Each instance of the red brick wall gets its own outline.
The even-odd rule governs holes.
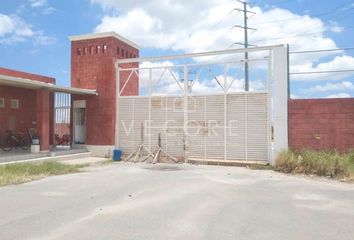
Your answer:
[[[50,123],[51,107],[51,93],[46,90],[42,89],[38,89],[37,91],[36,89],[36,109],[37,107],[36,115],[36,119],[37,123],[36,126],[36,130],[40,137],[40,149],[41,151],[45,151],[49,150],[50,141],[52,138],[51,132],[51,127],[52,123]]]
[[[36,114],[37,109],[36,98],[36,91],[34,90],[14,87],[0,86],[0,98],[5,98],[5,107],[0,109],[0,143],[3,141],[6,135],[6,130],[13,130],[24,133],[27,139],[28,135],[28,130],[33,127],[38,128],[38,126],[34,125],[33,122],[38,122]],[[3,68],[0,68],[0,74],[14,77],[18,77],[42,82],[55,84],[55,79],[50,77]],[[52,144],[53,140],[52,136],[54,131],[53,127],[54,99],[54,93],[50,93],[49,102],[49,136],[49,143]],[[19,99],[19,109],[11,109],[10,104],[11,99]]]
[[[354,148],[354,98],[350,98],[348,99],[303,99],[289,100],[289,106],[288,110],[289,118],[289,146],[293,149],[301,150],[302,149],[309,149],[324,150],[335,149],[339,151],[345,151]]]
[[[11,87],[0,86],[0,98],[5,98],[5,107],[0,109],[0,144],[4,141],[6,134],[5,130],[15,130],[18,132],[23,132],[27,137],[29,128],[36,126],[31,123],[36,120],[36,91],[34,90],[23,89]],[[19,109],[12,109],[10,105],[11,99],[19,99]]]
[[[41,75],[35,74],[19,71],[14,70],[0,67],[0,74],[3,75],[7,75],[9,76],[23,78],[38,81],[48,83],[55,83],[55,79],[50,77],[43,76]]]
[[[54,97],[55,93],[53,92],[51,92],[50,95],[50,105],[49,112],[50,110],[49,119],[49,124],[50,122],[49,129],[49,135],[50,133],[49,140],[49,144],[52,145],[54,144],[54,107],[55,101]]]
[[[101,38],[75,41],[71,42],[71,83],[72,87],[92,89],[97,89],[99,95],[87,97],[78,95],[72,97],[72,100],[86,100],[86,144],[91,145],[110,145],[114,144],[115,123],[115,117],[116,113],[115,106],[116,97],[115,92],[115,60],[121,58],[125,58],[127,52],[129,57],[139,56],[139,50],[134,48],[119,40],[113,37],[105,37]],[[125,95],[138,95],[138,80],[136,76],[131,83],[129,83],[124,91]],[[121,81],[121,86],[125,83],[123,75]],[[97,53],[97,46],[100,46],[100,51]],[[124,57],[123,56],[121,50],[124,49]],[[104,46],[106,46],[105,52],[103,52]]]

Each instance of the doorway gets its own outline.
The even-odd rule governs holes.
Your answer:
[[[74,143],[77,144],[85,144],[86,142],[86,103],[84,100],[80,100],[78,101],[74,101]]]

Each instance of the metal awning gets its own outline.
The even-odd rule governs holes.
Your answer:
[[[2,85],[22,88],[33,89],[46,89],[53,92],[60,92],[72,94],[91,95],[98,95],[97,90],[84,89],[78,88],[66,87],[62,86],[58,86],[54,84],[41,82],[23,78],[9,76],[7,75],[1,75],[0,73],[0,86]]]

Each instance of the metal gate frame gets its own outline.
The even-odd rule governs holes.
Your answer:
[[[53,115],[54,122],[53,126],[54,124],[53,142],[54,146],[57,146],[57,142],[56,135],[57,134],[60,139],[63,140],[63,137],[65,138],[65,135],[68,135],[70,137],[68,139],[64,139],[65,140],[61,142],[66,146],[70,146],[71,144],[71,94],[62,92],[54,92],[54,117]]]
[[[268,62],[268,114],[268,161],[272,163],[277,154],[282,150],[288,148],[287,123],[288,80],[288,45],[279,45],[277,46],[272,46],[243,49],[237,49],[200,53],[194,53],[181,55],[149,58],[125,59],[116,60],[116,110],[115,147],[120,148],[119,137],[120,118],[119,109],[120,99],[127,96],[121,96],[121,95],[130,77],[135,72],[138,76],[139,67],[131,67],[129,68],[122,66],[131,63],[140,63],[146,61],[157,61],[174,60],[186,58],[204,57],[211,56],[222,56],[242,53],[246,52],[268,51],[269,55],[266,59]],[[177,81],[183,92],[183,107],[184,121],[188,121],[188,98],[193,95],[189,95],[189,81],[183,81],[183,86]],[[123,86],[120,86],[120,73],[123,71],[131,71],[130,75]],[[189,79],[188,67],[194,64],[183,64],[165,68],[183,67],[184,71],[184,79]],[[226,97],[229,93],[228,84],[225,76],[224,85],[224,104],[226,104]],[[150,80],[148,97],[149,101],[149,106],[151,106],[152,91],[151,80],[151,67],[149,73]],[[188,132],[188,128],[185,123],[183,127],[184,134]],[[185,162],[188,162],[188,149],[185,152]],[[247,62],[263,60],[265,59],[252,59]],[[271,129],[272,125],[274,133],[272,142]],[[228,62],[215,62],[218,64],[228,64]],[[226,162],[227,160],[226,153],[224,155]],[[226,108],[224,108],[224,114],[226,114]],[[213,64],[214,62],[209,62],[208,64]],[[245,60],[240,62],[244,64]],[[149,111],[149,119],[151,112]],[[225,143],[226,146],[226,138]]]

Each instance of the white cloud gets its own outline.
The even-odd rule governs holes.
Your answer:
[[[32,26],[19,17],[15,15],[6,15],[0,13],[0,43],[5,44],[11,44],[25,41],[30,39],[34,41],[35,44],[41,45],[45,45],[52,44],[55,40],[55,38],[46,36],[44,34],[42,31],[34,31]]]
[[[49,5],[47,0],[29,0],[30,7],[33,8],[39,9],[43,15],[49,15],[55,12],[56,10],[57,9]],[[24,11],[24,9],[25,5],[23,5],[17,10],[19,14],[20,13]],[[33,11],[33,10],[34,9],[30,10]]]
[[[236,28],[229,30],[233,25],[243,25],[243,16],[235,11],[228,15],[239,4],[226,0],[209,0],[203,1],[203,5],[194,1],[177,0],[172,2],[163,0],[149,1],[107,0],[91,0],[92,3],[99,4],[103,9],[110,10],[101,18],[101,23],[95,28],[95,32],[115,31],[133,40],[143,47],[180,50],[187,52],[192,52],[221,49],[225,49],[233,43],[243,41],[243,30]],[[319,19],[304,15],[299,15],[287,10],[278,8],[264,10],[259,7],[248,7],[257,14],[249,18],[249,25],[257,28],[256,32],[250,33],[250,43],[254,42],[260,45],[270,45],[284,43],[290,43],[292,50],[304,49],[304,45],[307,49],[332,48],[336,46],[332,39],[326,38],[323,34],[327,29],[326,24]],[[274,21],[274,19],[292,19],[292,21]],[[330,24],[335,27],[335,22]],[[318,37],[313,37],[314,33]]]
[[[303,92],[312,93],[324,92],[335,91],[341,91],[350,90],[354,90],[354,84],[348,81],[344,81],[340,83],[329,83],[322,85],[317,85],[308,89],[304,89]]]
[[[36,35],[34,39],[34,43],[37,45],[50,45],[55,43],[56,42],[56,38],[44,35],[45,34],[41,31],[37,31],[39,32],[36,32]]]
[[[183,0],[167,1],[162,0],[148,1],[113,0],[91,0],[93,4],[98,4],[106,11],[100,22],[93,31],[96,32],[115,31],[132,40],[142,47],[161,49],[170,49],[185,52],[198,52],[225,49],[236,42],[243,42],[243,29],[230,27],[243,24],[243,14],[231,10],[240,5],[236,2],[227,0],[205,0],[202,5],[196,1],[187,1]],[[250,31],[249,36],[250,44],[262,45],[290,44],[290,51],[338,48],[333,40],[325,36],[326,31],[339,32],[343,30],[336,22],[330,21],[326,23],[320,19],[306,15],[299,15],[288,10],[279,8],[263,9],[257,6],[249,6],[249,10],[256,12],[255,16],[250,16],[248,26],[258,28],[255,32]],[[335,52],[323,53],[297,54],[291,55],[292,71],[304,71],[325,68],[325,64],[315,67],[315,63],[327,56],[335,56]],[[331,70],[339,68],[339,62],[346,63],[352,64],[353,58],[343,57],[327,64],[331,64]],[[302,80],[314,79],[317,77],[308,75],[296,78]]]
[[[23,41],[28,38],[33,36],[34,34],[33,29],[32,31],[32,26],[25,22],[20,18],[15,15],[5,15],[0,13],[0,42],[3,43],[12,43],[16,42]]]
[[[340,93],[336,94],[332,94],[327,96],[327,98],[349,98],[352,96],[350,94],[346,93]]]
[[[51,7],[46,7],[42,12],[42,14],[47,15],[49,15],[55,12],[56,10],[56,8],[49,6]]]
[[[29,1],[32,8],[33,7],[41,7],[46,5],[47,4],[47,0],[31,0]]]

